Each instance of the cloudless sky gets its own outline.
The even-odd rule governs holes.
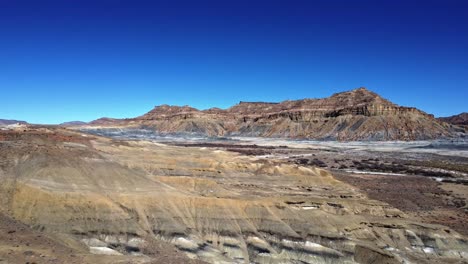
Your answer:
[[[103,116],[121,118],[141,115],[160,104],[189,105],[202,109],[216,106],[225,108],[242,101],[279,101],[290,99],[327,97],[334,93],[364,86],[399,105],[414,106],[437,116],[453,115],[468,110],[468,0],[415,1],[304,0],[262,1],[227,0],[159,1],[80,0],[42,1],[0,0],[0,118],[25,120],[34,123],[57,123],[74,120],[89,121]]]

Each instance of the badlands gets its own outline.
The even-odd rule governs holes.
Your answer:
[[[405,187],[396,177],[381,179],[379,188],[369,184],[364,176],[336,172],[311,158],[314,153],[323,153],[312,148],[298,149],[282,146],[276,154],[291,150],[292,155],[286,159],[280,155],[275,155],[276,147],[250,147],[264,153],[248,153],[249,147],[171,143],[159,143],[154,141],[115,139],[54,126],[29,126],[0,131],[0,263],[466,263],[468,256],[468,242],[466,231],[458,225],[450,226],[424,217],[442,207],[403,207],[409,195],[389,196],[386,191]],[[440,199],[457,196],[460,205],[454,215],[466,220],[466,186],[461,182],[438,182],[427,177],[421,180],[412,178],[414,185],[429,186],[435,191],[444,184],[451,187],[452,191],[439,192]],[[422,193],[418,199],[437,200],[436,193],[407,188],[402,191]],[[300,155],[310,157],[304,160]]]

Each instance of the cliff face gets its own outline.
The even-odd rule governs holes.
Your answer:
[[[443,117],[439,118],[438,119],[444,122],[446,122],[450,124],[464,126],[468,126],[468,113],[466,112],[460,114],[447,117]]]
[[[250,102],[242,102],[226,110],[215,108],[202,111],[188,106],[181,107],[164,105],[155,107],[152,111],[137,118],[122,120],[112,120],[112,122],[93,122],[98,125],[105,125],[140,126],[151,127],[162,133],[177,133],[181,132],[196,133],[212,136],[226,136],[226,135],[272,137],[348,140],[417,140],[453,136],[453,132],[448,124],[439,121],[433,116],[415,108],[399,106],[364,88],[359,88],[354,90],[335,94],[330,97],[321,99],[307,99],[291,101],[284,101],[280,103]]]

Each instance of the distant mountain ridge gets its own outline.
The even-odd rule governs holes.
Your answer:
[[[70,122],[65,122],[60,124],[60,126],[80,126],[89,124],[87,122],[79,121],[68,121]]]
[[[456,136],[456,131],[447,124],[436,119],[431,115],[412,107],[399,106],[385,99],[373,92],[362,87],[354,90],[334,94],[328,98],[316,99],[289,100],[278,103],[258,102],[242,102],[227,109],[213,108],[206,110],[201,110],[188,106],[173,106],[165,105],[157,106],[146,114],[135,118],[123,119],[102,118],[89,123],[92,126],[144,127],[150,128],[162,133],[193,133],[211,136],[246,136],[292,138],[343,140],[414,140],[431,139]]]
[[[468,126],[468,112],[462,112],[464,113],[460,113],[460,114],[447,117],[442,117],[438,118],[439,120],[455,125]]]
[[[0,119],[0,125],[5,125],[20,124],[27,124],[27,122],[25,121],[16,120]]]

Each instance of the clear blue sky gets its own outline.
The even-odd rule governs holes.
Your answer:
[[[191,105],[203,109],[215,106],[224,108],[241,101],[279,101],[290,99],[325,97],[337,92],[364,86],[401,105],[414,106],[437,116],[451,115],[468,110],[468,0],[415,1],[358,1],[313,0],[256,1],[232,0],[204,1],[156,1],[82,0],[40,1],[0,0],[0,118],[17,119],[38,123],[55,123],[74,120],[88,121],[101,117],[132,117],[143,114],[159,104]]]

